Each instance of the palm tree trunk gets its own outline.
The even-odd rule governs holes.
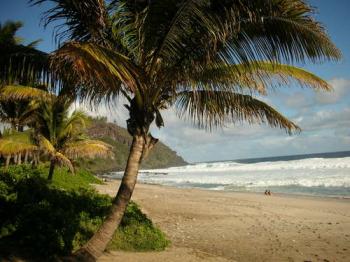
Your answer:
[[[50,162],[50,167],[48,176],[48,180],[51,181],[52,181],[54,171],[55,165],[55,161],[53,158]]]
[[[11,158],[11,155],[7,155],[6,158],[5,169],[7,170],[9,166]]]
[[[28,158],[29,152],[27,151],[26,150],[24,160],[24,164],[27,164],[28,162]]]
[[[18,156],[17,161],[17,165],[21,165],[21,153],[19,153]]]
[[[145,141],[144,137],[141,135],[134,135],[125,172],[117,194],[113,201],[110,214],[106,219],[101,227],[88,242],[88,243],[74,254],[78,261],[96,261],[99,256],[103,253],[106,247],[120,223],[133,192],[137,179],[138,172],[142,157]]]
[[[36,153],[34,153],[36,152],[32,153],[32,167],[33,169],[36,165]]]

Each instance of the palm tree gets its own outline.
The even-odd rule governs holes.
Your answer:
[[[81,157],[87,157],[92,158],[97,157],[113,157],[112,147],[102,141],[89,139],[84,133],[88,117],[83,111],[76,111],[69,113],[71,105],[74,100],[61,93],[57,95],[41,89],[31,87],[17,86],[11,86],[6,86],[1,89],[1,96],[11,101],[19,101],[31,99],[34,105],[32,110],[31,121],[27,124],[33,131],[33,135],[34,141],[31,145],[37,145],[40,150],[48,155],[50,162],[50,166],[48,180],[52,180],[56,164],[62,164],[68,167],[74,174],[74,169],[71,160]],[[12,141],[17,142],[17,139],[12,139]],[[0,144],[0,154],[1,152],[1,142]]]
[[[304,86],[329,90],[329,85],[317,77],[301,69],[290,66],[296,62],[334,60],[340,59],[341,54],[328,37],[324,29],[311,15],[313,9],[303,0],[271,0],[257,1],[243,0],[239,1],[187,0],[138,1],[116,0],[112,1],[96,0],[30,0],[35,4],[50,2],[54,5],[45,14],[47,23],[63,19],[63,26],[56,33],[58,39],[62,41],[68,40],[51,57],[51,66],[64,82],[74,83],[75,90],[79,95],[97,103],[105,99],[108,101],[119,96],[125,96],[129,102],[127,106],[130,116],[127,122],[128,131],[132,135],[133,140],[124,176],[109,215],[99,230],[92,238],[76,255],[87,261],[95,261],[102,253],[120,222],[134,189],[140,163],[157,141],[149,132],[150,125],[154,122],[159,127],[165,125],[160,111],[172,107],[178,110],[180,116],[188,116],[198,127],[210,129],[222,126],[228,122],[247,121],[251,123],[266,123],[273,127],[279,127],[291,132],[300,128],[265,103],[257,99],[257,94],[268,94],[269,89],[295,81]]]

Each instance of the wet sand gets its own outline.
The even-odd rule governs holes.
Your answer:
[[[195,189],[179,189],[162,186],[138,184],[133,195],[133,200],[139,204],[144,212],[165,232],[172,243],[171,247],[162,252],[135,253],[127,252],[113,252],[107,253],[98,261],[197,261],[324,261],[350,261],[350,199],[341,199],[302,197],[279,195],[266,196],[262,194],[210,191]],[[118,180],[95,186],[102,193],[114,195],[118,188]]]

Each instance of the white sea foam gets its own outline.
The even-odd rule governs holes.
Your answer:
[[[198,187],[216,190],[253,190],[259,188],[262,190],[273,187],[280,187],[282,192],[288,188],[292,188],[296,192],[306,192],[304,188],[315,191],[328,189],[328,191],[322,194],[350,195],[350,156],[343,158],[313,158],[298,160],[267,162],[244,164],[231,161],[223,162],[203,163],[165,169],[149,170],[142,170],[139,177],[142,182],[184,187]]]
[[[147,170],[143,170],[144,172],[163,173],[177,173],[200,172],[209,172],[232,171],[263,171],[293,169],[293,170],[300,169],[350,169],[350,156],[345,158],[314,158],[297,160],[285,161],[263,162],[247,164],[230,161],[224,162],[202,163],[191,165],[184,166],[180,167],[174,167],[166,169]]]

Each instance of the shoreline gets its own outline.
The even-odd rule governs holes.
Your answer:
[[[323,199],[325,200],[330,199],[339,200],[350,201],[350,193],[349,196],[326,195],[322,195],[302,194],[284,193],[276,192],[272,192],[273,196],[288,197],[292,198],[313,199]],[[260,195],[258,196],[264,195],[264,192],[246,191],[236,191],[222,190],[210,189],[195,187],[179,187],[160,184],[155,183],[151,183],[137,182],[137,184],[138,184],[163,187],[172,188],[182,190],[182,189],[186,190],[190,189],[207,191],[212,192],[233,193],[243,194],[247,194]],[[103,182],[106,183],[114,181],[121,181],[121,179],[119,178],[112,178],[104,175],[98,176],[100,175],[96,176],[100,179],[104,179],[103,178],[107,179],[107,180]]]
[[[121,258],[129,261],[264,261],[347,261],[350,256],[350,207],[348,199],[342,199],[296,196],[292,195],[276,194],[267,197],[263,194],[247,192],[243,193],[200,189],[180,189],[167,186],[143,184],[138,183],[132,199],[137,202],[148,217],[167,234],[173,245],[165,251],[146,253],[118,252],[107,253],[100,261],[114,261]],[[97,190],[101,193],[105,193],[113,196],[118,188],[120,181],[114,180],[102,185],[96,185]]]

